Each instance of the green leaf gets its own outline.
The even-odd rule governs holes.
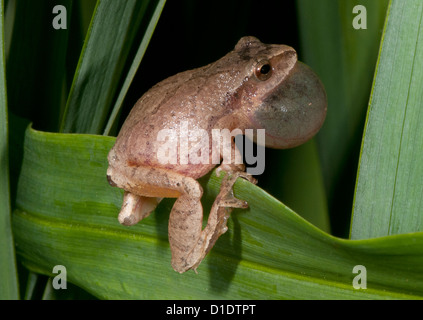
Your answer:
[[[328,98],[328,108],[327,117],[322,128],[316,137],[329,206],[335,218],[331,219],[335,223],[341,219],[340,214],[348,215],[345,221],[350,219],[352,196],[355,180],[355,175],[365,113],[376,63],[380,39],[388,1],[384,0],[297,0],[300,42],[301,46],[298,51],[301,59],[311,67],[319,76],[325,86]],[[357,14],[353,14],[353,9],[357,4],[366,7],[367,29],[354,29],[352,23]]]
[[[266,150],[266,170],[272,172],[271,181],[263,181],[262,177],[259,177],[259,184],[264,183],[266,191],[270,193],[308,221],[320,229],[326,232],[330,232],[330,227],[327,206],[327,201],[320,161],[318,153],[315,139],[313,139],[303,145],[292,149],[284,150]]]
[[[9,175],[8,115],[7,112],[7,96],[5,76],[4,37],[4,31],[3,27],[4,23],[4,3],[0,0],[0,299],[17,299],[19,296],[16,263],[13,237],[11,227],[11,209],[10,198]]]
[[[115,138],[90,135],[42,133],[29,128],[26,132],[24,161],[19,183],[17,202],[13,223],[18,253],[25,265],[33,271],[51,275],[54,265],[64,265],[67,269],[68,280],[98,297],[121,299],[233,299],[250,298],[255,299],[308,298],[333,299],[350,298],[423,298],[423,232],[375,239],[354,241],[335,238],[314,227],[261,189],[241,179],[234,185],[237,198],[248,200],[250,210],[237,210],[231,215],[228,232],[222,236],[198,269],[199,274],[188,272],[181,275],[173,271],[170,265],[170,252],[167,236],[167,219],[174,200],[164,200],[152,215],[133,227],[125,227],[118,224],[117,216],[122,200],[122,191],[108,185],[106,177],[107,154]],[[208,209],[219,189],[220,181],[213,173],[201,181],[205,188],[204,205]],[[359,290],[352,288],[355,275],[352,271],[357,264],[367,268],[367,290]]]
[[[150,20],[148,24],[145,28],[141,42],[128,72],[121,89],[105,129],[103,133],[105,135],[110,135],[113,128],[116,128],[117,124],[118,116],[120,113],[123,101],[131,83],[139,66],[144,55],[153,33],[164,6],[166,0],[162,0],[157,2],[157,4]]]
[[[60,132],[102,133],[109,113],[118,90],[122,72],[141,23],[144,17],[149,11],[150,1],[124,0],[126,1],[98,0],[82,51],[61,124]],[[147,45],[143,41],[143,46]]]
[[[420,163],[423,158],[423,132],[422,128],[423,116],[422,110],[423,106],[423,4],[420,0],[404,1],[391,1],[384,34],[366,122],[365,134],[361,152],[360,164],[356,189],[351,234],[351,238],[358,239],[419,231],[423,230],[423,168]]]
[[[36,1],[26,0],[16,0],[9,5],[16,5],[15,16],[9,20],[14,19],[13,30],[7,64],[7,71],[9,106],[10,111],[22,117],[31,119],[38,128],[49,131],[57,131],[60,116],[64,108],[64,94],[66,62],[69,29],[63,29],[57,30],[53,28],[52,23],[54,17],[53,8],[58,4],[63,5],[66,9],[68,21],[72,10],[72,0],[63,0],[59,1],[53,0]]]
[[[34,297],[34,291],[36,291],[37,281],[39,281],[39,280],[41,276],[32,272],[29,272],[28,277],[26,283],[26,288],[25,293],[23,299],[28,300],[29,300]]]

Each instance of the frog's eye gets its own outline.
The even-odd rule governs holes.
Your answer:
[[[265,80],[269,79],[272,74],[272,67],[269,61],[267,60],[262,60],[256,65],[254,73],[257,79],[261,81],[265,81]]]

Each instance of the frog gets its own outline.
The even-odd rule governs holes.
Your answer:
[[[123,203],[117,219],[120,223],[127,226],[135,225],[152,213],[163,198],[175,198],[168,220],[168,237],[171,254],[171,265],[176,272],[183,273],[189,270],[195,271],[221,235],[227,231],[227,221],[234,208],[244,209],[249,207],[247,202],[234,196],[233,186],[238,178],[257,184],[257,179],[250,174],[243,163],[233,161],[240,152],[231,136],[230,144],[233,149],[229,158],[218,165],[211,160],[213,146],[208,146],[209,154],[204,154],[210,161],[183,163],[180,146],[174,156],[175,162],[162,162],[157,156],[162,140],[157,138],[163,130],[181,131],[200,129],[208,134],[217,129],[264,130],[266,147],[283,149],[295,147],[311,139],[320,129],[325,119],[327,110],[327,99],[324,87],[316,73],[298,59],[296,50],[284,44],[264,44],[254,36],[245,36],[238,41],[233,50],[218,60],[202,67],[178,73],[158,83],[141,96],[135,104],[124,122],[108,155],[107,179],[110,185],[123,189]],[[204,229],[202,204],[203,188],[197,180],[215,169],[213,173],[222,178],[219,192],[214,200]],[[204,143],[212,144],[213,139],[206,139]]]

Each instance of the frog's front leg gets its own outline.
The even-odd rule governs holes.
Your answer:
[[[200,201],[201,197],[194,197],[188,194],[181,195],[176,201],[170,215],[169,224],[169,237],[172,253],[172,265],[175,270],[181,273],[191,269],[195,270],[216,242],[220,235],[226,232],[227,228],[226,223],[232,208],[247,208],[248,204],[244,201],[235,198],[233,194],[233,185],[238,177],[242,177],[252,182],[256,182],[250,175],[243,171],[235,170],[236,166],[225,166],[217,170],[224,170],[228,172],[222,182],[220,191],[214,202],[209,215],[207,225],[202,231],[202,224],[203,216],[201,203]],[[198,183],[194,179],[192,183]]]

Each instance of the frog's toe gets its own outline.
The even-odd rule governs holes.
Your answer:
[[[256,179],[250,174],[246,172],[239,172],[237,177],[240,177],[254,184],[257,184],[257,179]]]
[[[246,201],[238,199],[232,196],[229,196],[224,199],[221,199],[219,202],[219,206],[229,208],[240,208],[244,209],[248,208],[248,204]]]
[[[244,171],[244,165],[240,167],[229,165],[221,164],[215,171],[217,176],[220,177],[221,172],[223,171],[226,173],[225,180],[223,180],[233,184],[234,184],[237,178],[240,177],[254,184],[258,183],[256,179],[250,174]]]

